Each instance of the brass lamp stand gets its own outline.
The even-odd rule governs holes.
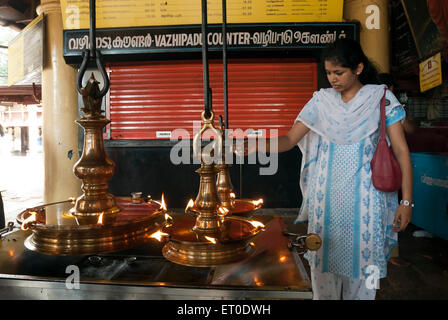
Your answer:
[[[173,262],[184,265],[203,267],[213,266],[230,263],[241,260],[249,256],[253,250],[248,241],[263,229],[258,226],[254,225],[248,220],[235,217],[229,217],[224,214],[218,214],[220,203],[216,186],[216,167],[198,148],[198,142],[203,132],[209,129],[216,133],[215,150],[219,159],[222,148],[221,132],[213,127],[213,111],[207,120],[202,113],[204,125],[201,131],[194,136],[193,143],[194,154],[201,156],[201,168],[196,171],[200,176],[200,185],[198,194],[194,205],[199,215],[188,215],[164,227],[162,231],[169,235],[169,240],[162,249],[164,257]]]
[[[142,203],[134,203],[129,199],[119,199],[108,193],[108,180],[113,176],[115,165],[106,155],[102,130],[110,121],[102,115],[101,103],[110,86],[110,82],[102,61],[100,51],[96,50],[95,21],[95,0],[90,0],[90,49],[85,49],[77,80],[77,88],[83,99],[83,117],[76,121],[84,130],[84,142],[82,156],[73,168],[74,173],[82,182],[83,195],[77,198],[74,208],[71,200],[52,203],[28,209],[19,214],[17,219],[23,230],[32,229],[32,234],[25,240],[25,246],[31,250],[46,254],[61,255],[78,255],[93,254],[123,250],[142,244],[150,233],[156,228],[156,221],[166,210],[165,206],[153,200]],[[104,87],[100,90],[98,84],[92,73],[85,87],[82,87],[82,79],[90,60],[95,60],[104,81]],[[57,214],[57,224],[46,219],[47,214]]]
[[[104,147],[103,128],[111,121],[101,115],[101,98],[96,98],[99,94],[99,90],[98,83],[92,74],[85,88],[81,89],[84,105],[84,114],[82,118],[76,121],[84,130],[84,146],[82,156],[75,165],[73,170],[75,175],[82,180],[82,189],[84,194],[77,198],[75,205],[72,212],[80,225],[96,223],[101,215],[104,225],[113,222],[120,211],[120,209],[116,204],[114,196],[107,192],[108,186],[108,180],[113,176],[115,165],[107,156]]]

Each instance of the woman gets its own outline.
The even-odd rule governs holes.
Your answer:
[[[316,251],[304,254],[310,265],[314,299],[341,299],[341,292],[343,299],[375,299],[376,290],[366,280],[386,277],[386,267],[391,248],[397,244],[397,232],[403,230],[412,218],[412,170],[409,152],[404,136],[401,120],[405,117],[405,112],[396,98],[389,90],[386,94],[386,116],[387,136],[403,173],[402,193],[405,204],[398,205],[396,192],[383,192],[374,188],[371,181],[370,163],[379,139],[380,101],[384,93],[384,85],[377,85],[377,73],[356,41],[341,38],[322,51],[325,69],[331,88],[318,90],[299,114],[293,126],[287,134],[278,138],[278,150],[270,150],[271,142],[267,140],[265,152],[285,152],[298,145],[302,153],[300,184],[303,196],[303,202],[296,222],[308,221],[308,233],[318,233],[323,241],[322,247]]]

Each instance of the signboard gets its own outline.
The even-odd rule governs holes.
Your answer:
[[[441,58],[441,54],[439,53],[434,56],[424,61],[419,64],[419,68],[420,72],[419,76],[420,80],[420,91],[423,92],[442,84],[442,77]]]
[[[43,40],[44,36],[44,22],[43,15],[40,15],[24,28],[8,45],[8,85],[23,85],[35,83],[40,84],[41,83],[40,76],[42,71],[43,61],[43,50],[44,44]]]
[[[96,28],[116,28],[154,26],[185,25],[201,24],[202,20],[201,0],[188,1],[182,0],[96,0]],[[305,22],[342,22],[343,12],[343,0],[308,0],[304,1],[294,0],[227,0],[227,23],[282,23]],[[63,19],[64,30],[89,29],[89,0],[60,0]],[[208,18],[208,23],[215,24],[222,22],[222,0],[207,0]]]
[[[397,78],[405,78],[414,75],[418,75],[419,69],[419,57],[414,40],[404,9],[400,0],[394,0],[390,2],[391,6],[391,13],[390,28],[392,52],[391,58],[393,59],[392,64],[398,68],[394,73],[398,74]]]
[[[228,50],[248,50],[295,49],[320,49],[339,38],[347,37],[358,40],[358,23],[305,23],[299,24],[229,25],[227,29],[227,40]],[[107,55],[127,55],[164,52],[200,52],[202,48],[201,26],[167,26],[165,27],[129,28],[117,29],[98,29],[96,35],[96,45],[107,61]],[[70,58],[74,58],[80,62],[82,50],[89,48],[89,30],[64,30],[64,56],[69,63]],[[220,26],[210,26],[207,37],[210,51],[222,49],[222,31]]]
[[[424,59],[442,50],[444,41],[448,40],[445,36],[441,36],[440,30],[445,28],[446,18],[443,18],[443,14],[448,6],[448,1],[439,1],[429,0],[425,1],[417,0],[401,0],[410,25],[418,54],[420,59]],[[441,15],[443,19],[437,19],[437,15]],[[440,4],[440,8],[436,7]]]

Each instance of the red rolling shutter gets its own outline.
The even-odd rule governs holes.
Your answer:
[[[169,139],[168,133],[175,129],[181,128],[187,130],[192,138],[193,121],[201,121],[201,114],[203,110],[203,77],[201,60],[175,61],[171,60],[139,63],[113,64],[109,65],[111,85],[107,103],[108,113],[111,121],[110,130],[110,139]],[[273,59],[228,59],[228,111],[229,129],[277,129],[280,135],[287,132],[301,109],[317,88],[317,65],[314,60],[299,58]],[[223,99],[223,68],[221,60],[209,60],[210,85],[213,96],[213,108],[216,124],[220,115],[224,116]]]

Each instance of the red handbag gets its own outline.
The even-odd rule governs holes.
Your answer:
[[[386,140],[385,110],[385,102],[386,88],[380,104],[380,136],[378,144],[370,164],[371,165],[372,179],[373,186],[380,191],[391,192],[399,190],[402,184],[402,173],[399,165],[393,153]]]

